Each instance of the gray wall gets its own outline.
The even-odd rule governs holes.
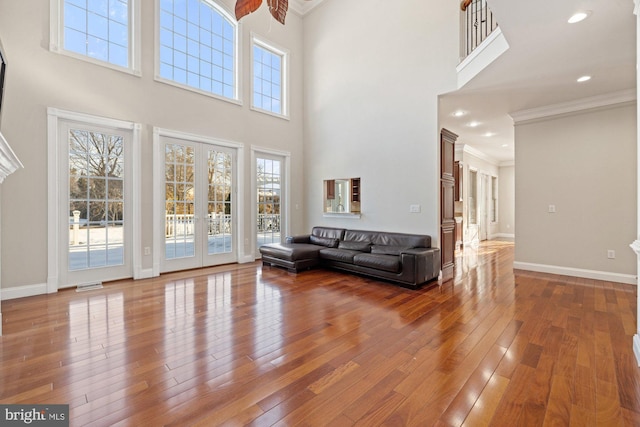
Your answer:
[[[419,232],[432,235],[436,239],[439,234],[439,156],[438,95],[456,89],[455,67],[458,63],[459,39],[459,4],[446,0],[429,1],[407,0],[390,3],[379,0],[328,0],[304,18],[305,92],[305,229],[313,225],[342,226],[351,228]],[[322,215],[323,179],[361,177],[361,219],[328,218]],[[409,213],[410,204],[421,204],[421,213]]]
[[[636,275],[636,257],[628,246],[636,237],[636,108],[633,104],[515,124],[515,136],[516,250],[515,255],[516,263],[536,264],[627,275]],[[616,259],[607,259],[608,249],[616,250]],[[556,213],[548,213],[548,207],[552,204],[556,206]]]
[[[303,158],[302,131],[303,126],[302,19],[290,10],[285,27],[271,20],[265,5],[242,21],[242,80],[244,105],[240,106],[154,81],[154,1],[142,0],[142,76],[138,77],[51,52],[49,48],[49,1],[0,1],[0,35],[8,60],[2,123],[2,131],[25,167],[9,177],[3,185],[2,198],[2,288],[44,284],[47,279],[47,107],[51,107],[134,122],[142,124],[142,210],[143,219],[142,246],[152,246],[152,130],[154,126],[238,142],[246,145],[245,183],[252,182],[249,149],[252,145],[291,152],[292,175],[291,190],[291,205],[301,204],[304,193],[302,175]],[[249,110],[250,80],[250,30],[291,51],[291,120],[284,120]],[[303,220],[301,211],[292,210],[292,228],[301,229]],[[250,215],[246,215],[245,237],[254,235]],[[151,256],[143,256],[143,268],[151,268]],[[235,0],[225,0],[228,10],[233,10]],[[250,193],[247,189],[245,206],[251,207]]]

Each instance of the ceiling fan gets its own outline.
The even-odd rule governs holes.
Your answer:
[[[243,17],[257,10],[262,5],[262,0],[236,0],[235,11],[236,19],[239,20]],[[271,14],[277,21],[284,25],[285,23],[285,19],[288,8],[288,0],[266,0]]]

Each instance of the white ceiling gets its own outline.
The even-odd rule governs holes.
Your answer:
[[[506,0],[488,0],[489,4],[509,45],[507,51],[458,91],[442,96],[440,103],[440,125],[458,134],[458,142],[473,147],[499,162],[508,162],[514,159],[513,121],[508,113],[559,104],[636,88],[636,17],[633,13],[633,0],[540,0],[533,2]],[[568,17],[580,10],[592,11],[588,19],[575,24],[567,24]],[[592,75],[592,80],[577,84],[576,79],[583,75]],[[453,117],[452,113],[460,108],[469,113],[465,116]],[[481,122],[479,126],[472,128],[467,125],[471,121]],[[496,133],[490,137],[484,136],[487,132]]]

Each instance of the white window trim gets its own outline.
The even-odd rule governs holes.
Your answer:
[[[250,109],[254,111],[280,118],[290,120],[290,113],[289,102],[290,104],[289,94],[290,80],[289,63],[290,51],[273,43],[251,31],[250,62]],[[281,56],[282,60],[282,113],[278,114],[255,106],[253,102],[254,86],[254,44],[277,55]]]
[[[134,279],[143,278],[141,247],[141,188],[141,124],[125,121],[95,116],[48,107],[47,111],[48,115],[48,264],[47,293],[55,293],[59,289],[60,271],[60,256],[59,252],[60,240],[65,238],[59,234],[60,214],[60,192],[68,183],[60,183],[58,178],[59,168],[58,156],[59,136],[59,126],[61,120],[69,120],[87,124],[132,131],[131,150],[131,158],[133,174],[130,178],[132,186],[132,195],[130,203],[132,204],[132,228],[133,232],[132,241],[132,262]]]
[[[255,254],[251,261],[259,257],[256,246],[255,231],[255,225],[258,221],[255,203],[257,199],[257,178],[256,163],[257,159],[261,154],[282,157],[284,160],[284,167],[283,182],[284,190],[283,194],[285,202],[281,202],[281,215],[284,216],[284,221],[280,220],[282,225],[284,222],[284,227],[281,227],[281,239],[291,234],[290,228],[291,208],[290,198],[291,194],[291,178],[290,168],[291,162],[291,153],[287,151],[278,150],[252,145],[251,148],[251,198],[252,202],[251,215],[252,233],[250,254]]]
[[[238,224],[235,242],[238,263],[252,262],[254,257],[245,255],[244,248],[244,223],[244,144],[237,142],[214,138],[180,131],[154,127],[153,132],[153,183],[164,182],[165,176],[165,154],[161,146],[161,137],[168,137],[193,142],[220,146],[235,149],[237,164],[237,178],[233,190],[236,197],[237,224]],[[165,196],[159,186],[154,184],[153,193],[153,209],[152,220],[153,236],[152,240],[153,250],[153,259],[152,274],[155,278],[160,275],[162,259],[164,252],[164,240],[160,238],[164,228],[164,217],[159,213],[164,211]]]
[[[242,24],[238,22],[225,5],[212,0],[202,0],[210,5],[217,10],[232,22],[235,22],[235,36],[236,42],[235,47],[235,98],[229,98],[184,84],[179,83],[173,80],[167,79],[160,76],[160,0],[155,0],[154,37],[154,80],[158,82],[223,101],[238,105],[243,105],[242,98],[242,62],[240,48],[242,41]]]
[[[64,0],[50,0],[50,51],[104,67],[123,72],[137,76],[141,76],[141,19],[140,6],[141,0],[129,0],[129,38],[130,42],[129,51],[129,67],[123,67],[73,52],[64,49],[64,29],[63,20]]]

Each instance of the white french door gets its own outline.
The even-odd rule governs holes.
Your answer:
[[[59,251],[57,256],[58,288],[82,284],[133,277],[132,246],[133,225],[132,194],[132,130],[105,126],[82,121],[58,120],[57,125],[57,199],[58,243]]]
[[[236,173],[237,157],[236,148],[165,135],[159,135],[157,143],[159,152],[156,159],[162,159],[164,173],[161,179],[156,179],[156,195],[160,195],[162,204],[156,206],[156,214],[160,216],[161,229],[156,231],[158,240],[162,242],[159,249],[161,257],[160,272],[174,271],[233,262],[237,262],[236,235],[237,231],[236,196]]]

